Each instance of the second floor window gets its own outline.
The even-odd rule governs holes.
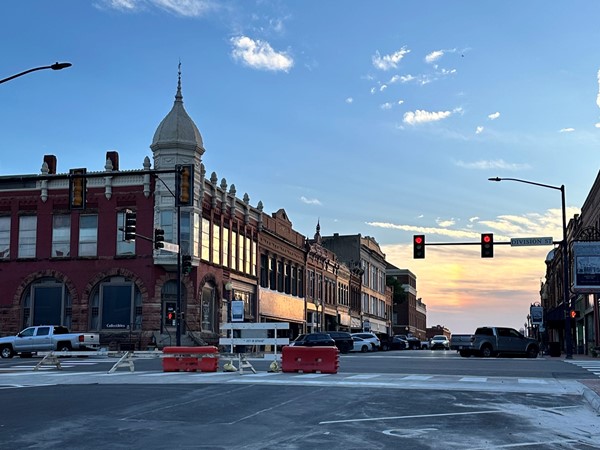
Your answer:
[[[37,216],[31,215],[19,217],[19,237],[18,258],[34,258],[36,255],[36,244],[37,222]]]
[[[124,228],[125,224],[125,212],[117,212],[117,255],[135,255],[135,241],[133,240],[128,242],[123,239],[125,235],[124,231],[118,228]]]
[[[8,259],[10,255],[10,226],[11,216],[0,217],[0,259]]]
[[[71,220],[71,215],[53,215],[52,242],[52,250],[51,257],[70,257],[70,242]]]
[[[97,256],[97,243],[98,215],[80,215],[79,234],[79,256]]]

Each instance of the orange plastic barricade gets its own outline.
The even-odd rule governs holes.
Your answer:
[[[218,367],[218,349],[214,346],[186,347],[181,346],[163,347],[163,354],[173,356],[162,356],[163,372],[188,371],[216,372]],[[202,356],[202,355],[214,354],[214,356]]]
[[[313,373],[315,372],[336,374],[339,367],[339,352],[337,347],[312,347],[290,346],[285,346],[282,350],[282,372],[294,372]]]

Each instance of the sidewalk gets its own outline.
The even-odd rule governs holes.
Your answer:
[[[600,413],[600,377],[595,379],[584,379],[578,380],[584,387],[583,396],[598,413]],[[586,355],[573,355],[573,360],[584,361],[595,361],[600,362],[600,358],[596,358]],[[560,359],[565,359],[563,355]]]

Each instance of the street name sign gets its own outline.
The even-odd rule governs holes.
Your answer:
[[[178,253],[179,251],[179,245],[167,242],[163,242],[163,250],[175,253]]]
[[[531,237],[527,238],[511,238],[510,242],[511,246],[536,246],[551,245],[554,243],[552,237]]]

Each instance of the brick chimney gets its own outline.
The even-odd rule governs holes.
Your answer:
[[[108,151],[106,154],[106,160],[110,159],[113,166],[113,170],[118,171],[119,169],[119,155],[117,151]]]
[[[44,155],[44,162],[47,164],[48,168],[48,174],[56,174],[57,166],[57,159],[55,155]]]

